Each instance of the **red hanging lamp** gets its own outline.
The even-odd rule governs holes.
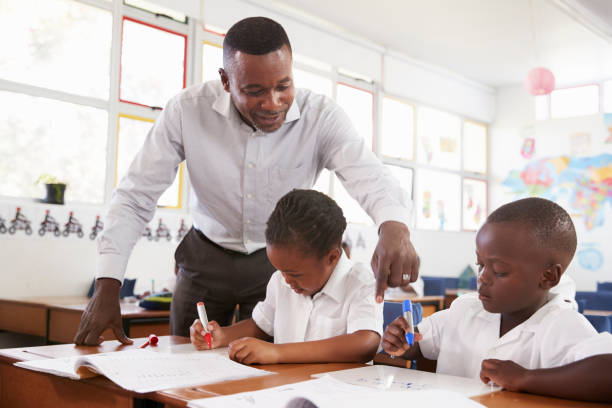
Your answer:
[[[551,70],[542,66],[531,69],[528,73],[525,80],[525,88],[533,95],[546,95],[551,93],[555,88],[555,78]],[[532,0],[529,1],[533,43],[534,57],[537,62],[537,48],[534,18],[533,5]]]

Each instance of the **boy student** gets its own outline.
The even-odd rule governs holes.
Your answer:
[[[251,318],[223,328],[213,320],[206,326],[212,337],[212,348],[229,345],[229,358],[245,364],[303,363],[310,362],[367,362],[373,358],[379,345],[382,331],[382,307],[371,295],[376,285],[371,269],[363,264],[353,265],[341,249],[342,237],[347,223],[339,206],[327,196],[314,190],[293,190],[280,199],[268,220],[266,229],[267,255],[277,270],[272,276],[267,286],[266,299],[255,306]],[[207,349],[202,323],[196,319],[190,328],[191,341],[199,349]]]
[[[404,333],[408,323],[400,317],[387,327],[383,337],[382,347],[391,355],[414,359],[420,356],[430,359],[437,359],[437,372],[454,375],[479,378],[486,383],[493,382],[511,391],[520,391],[566,398],[585,400],[612,401],[612,336],[608,333],[597,333],[587,320],[558,295],[549,292],[556,285],[572,259],[577,245],[576,233],[570,216],[557,204],[541,198],[527,198],[504,205],[492,213],[478,232],[476,238],[476,254],[479,273],[477,294],[466,294],[454,301],[449,309],[434,314],[418,325],[417,343],[410,347],[406,343]]]

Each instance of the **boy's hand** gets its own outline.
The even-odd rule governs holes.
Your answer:
[[[395,356],[402,356],[412,347],[406,342],[405,335],[406,331],[408,328],[408,324],[404,318],[401,315],[388,325],[383,335],[382,342],[383,349],[390,355]],[[415,332],[415,342],[422,339],[422,334]]]
[[[243,364],[275,364],[279,362],[279,354],[277,345],[258,339],[250,337],[245,337],[240,339],[236,340],[229,344],[229,358]]]
[[[513,362],[508,360],[487,359],[482,361],[480,376],[481,380],[487,385],[491,381],[509,391],[521,391],[528,370]]]
[[[209,348],[204,336],[205,332],[202,324],[200,320],[196,319],[190,327],[190,340],[198,350],[208,350]],[[225,337],[223,328],[215,321],[210,321],[207,328],[211,336],[211,349],[226,346],[227,344]]]

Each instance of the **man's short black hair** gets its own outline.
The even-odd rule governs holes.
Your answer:
[[[227,67],[231,58],[238,51],[253,55],[263,55],[277,50],[286,45],[291,53],[291,45],[288,37],[284,29],[280,24],[273,20],[265,17],[250,17],[239,21],[230,28],[225,37],[223,43],[223,54],[224,66]]]
[[[276,206],[268,220],[265,234],[267,243],[272,245],[287,246],[297,246],[306,255],[313,255],[320,259],[332,249],[341,247],[343,234],[347,224],[341,209],[334,200],[324,194],[314,190],[305,190],[295,189],[284,196],[277,202]]]
[[[526,226],[533,236],[538,247],[551,249],[562,257],[566,262],[565,267],[570,262],[575,253],[577,245],[577,236],[573,222],[569,214],[560,206],[552,201],[541,198],[532,197],[519,200],[503,205],[491,213],[487,219],[487,223],[516,222]]]

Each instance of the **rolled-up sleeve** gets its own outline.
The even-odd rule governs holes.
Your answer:
[[[363,286],[357,291],[351,300],[347,318],[347,334],[353,333],[360,330],[370,330],[376,332],[382,337],[383,315],[383,303],[377,303],[372,295],[375,289],[375,282]]]
[[[440,352],[440,346],[442,338],[442,332],[447,323],[447,321],[450,315],[450,309],[445,309],[423,319],[421,323],[417,325],[419,333],[423,334],[423,337],[419,342],[421,352],[426,359],[437,360]]]
[[[257,326],[263,331],[270,336],[274,337],[274,329],[275,313],[277,306],[278,293],[279,285],[281,284],[282,276],[280,272],[276,271],[269,280],[266,291],[266,297],[264,300],[257,303],[252,313],[252,318]]]
[[[99,258],[97,263],[96,278],[109,277],[122,281],[124,276],[129,257],[134,246],[141,236],[145,226],[153,218],[159,197],[174,181],[179,165],[184,159],[181,125],[181,113],[174,98],[168,104],[149,132],[144,144],[130,166],[126,175],[120,182],[112,197],[109,209],[104,221],[105,227],[98,241]]]

